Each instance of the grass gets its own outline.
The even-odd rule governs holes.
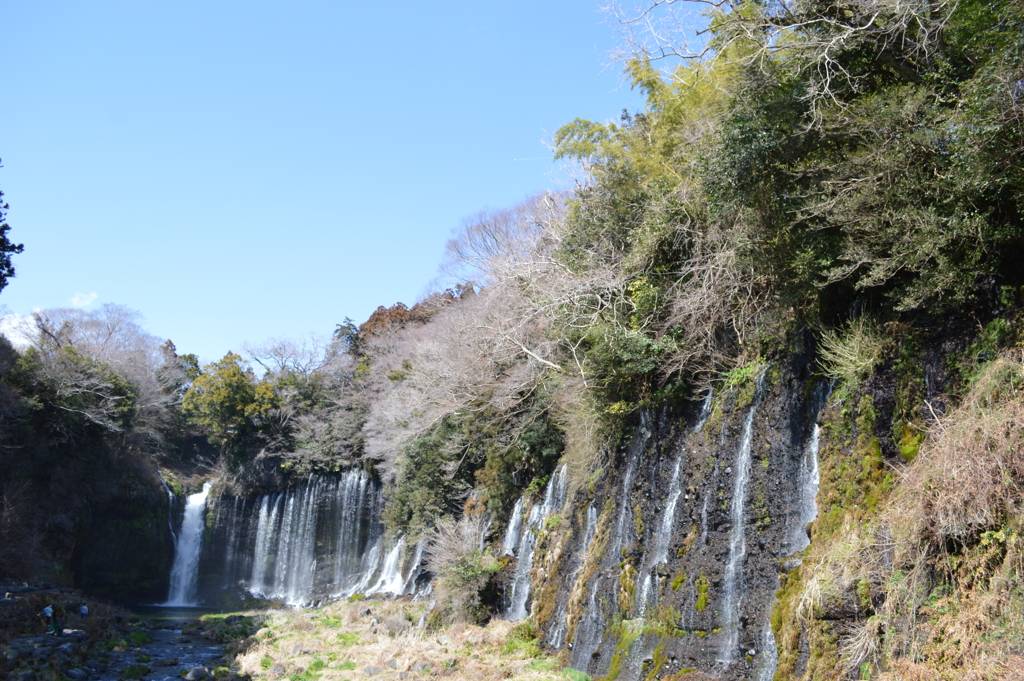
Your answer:
[[[821,333],[819,348],[822,370],[831,378],[841,381],[847,387],[852,387],[864,379],[874,368],[881,358],[887,341],[875,323],[865,317],[861,317],[847,324],[846,329],[836,330],[826,330]]]
[[[591,681],[591,676],[583,672],[570,667],[566,667],[561,672],[562,675],[570,681]]]
[[[873,435],[874,409],[869,399],[845,400],[846,410],[831,409],[832,426],[822,447],[822,514],[815,523],[813,540],[800,567],[782,577],[771,624],[779,645],[779,679],[793,675],[800,647],[810,647],[805,676],[824,679],[867,678],[882,680],[1024,679],[1024,659],[1018,645],[1024,638],[1024,510],[1024,370],[1019,349],[990,361],[970,380],[970,389],[957,406],[935,419],[919,441],[896,440],[893,444],[910,448],[885,462]],[[834,613],[854,603],[860,612],[843,623]]]
[[[369,600],[357,603],[333,603],[311,612],[268,611],[255,645],[235,657],[234,665],[242,675],[249,674],[254,680],[277,678],[295,681],[342,681],[362,675],[361,669],[372,666],[383,669],[381,677],[394,678],[405,672],[411,679],[428,677],[435,672],[454,679],[549,681],[560,678],[576,681],[590,681],[590,677],[582,672],[566,668],[560,659],[543,651],[538,643],[539,632],[530,620],[517,623],[496,620],[484,627],[460,622],[437,630],[414,627],[400,631],[387,629],[380,624],[392,618],[419,619],[429,606],[423,602]]]

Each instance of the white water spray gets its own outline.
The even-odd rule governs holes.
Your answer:
[[[193,607],[197,605],[198,568],[204,527],[204,513],[208,494],[212,483],[205,482],[201,492],[188,496],[181,530],[178,538],[171,575],[168,599],[163,605],[173,607]]]
[[[551,477],[545,489],[543,502],[533,506],[521,528],[514,528],[519,535],[514,552],[517,562],[509,598],[509,607],[506,613],[506,618],[513,621],[522,619],[530,615],[527,607],[531,584],[529,576],[537,537],[542,530],[548,517],[562,509],[566,498],[568,479],[565,466],[560,466]],[[505,546],[512,542],[508,531],[502,545]],[[509,530],[513,530],[513,521],[510,520]],[[521,505],[517,503],[516,508],[521,509]]]
[[[719,653],[721,662],[733,662],[736,658],[739,638],[741,595],[743,565],[746,555],[746,540],[745,523],[746,491],[750,468],[754,415],[763,395],[764,381],[767,369],[767,364],[757,378],[754,401],[745,417],[740,445],[734,463],[734,478],[733,493],[730,506],[729,560],[724,573],[723,613],[723,642]]]

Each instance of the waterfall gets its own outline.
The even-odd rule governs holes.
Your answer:
[[[694,432],[700,432],[710,415],[713,395],[713,389],[709,389],[708,393],[703,402],[701,411],[697,423],[694,428]]]
[[[201,492],[188,496],[181,528],[176,546],[175,555],[170,581],[170,591],[165,606],[189,607],[197,605],[197,592],[198,568],[204,528],[204,513],[208,494],[211,486],[211,482],[205,482]]]
[[[598,569],[587,587],[587,607],[577,627],[572,650],[572,666],[585,671],[591,664],[593,655],[601,645],[607,624],[604,604],[611,589],[619,589],[610,572]],[[603,554],[613,556],[617,565],[623,548],[627,546],[626,539],[627,528],[632,526],[631,521],[627,526],[627,517],[632,515],[631,496],[638,462],[643,456],[644,449],[651,435],[648,413],[644,409],[640,415],[640,423],[635,436],[626,453],[626,468],[619,493],[617,516],[613,532],[609,538],[609,544]],[[597,513],[595,508],[594,519],[596,529]],[[612,584],[606,584],[611,579]]]
[[[200,601],[220,607],[234,607],[245,594],[294,606],[305,606],[329,597],[346,598],[356,593],[389,593],[398,595],[414,591],[422,568],[423,546],[411,547],[400,538],[390,542],[382,520],[384,500],[379,483],[364,470],[354,468],[336,475],[313,475],[299,484],[277,491],[245,497],[220,496],[210,514],[209,540],[203,542],[201,556],[192,558],[198,569],[198,585],[192,587],[190,601]],[[187,544],[182,533],[188,524],[187,518],[177,542],[180,555]],[[194,500],[189,499],[189,514]],[[200,535],[203,528],[197,518]]]
[[[805,445],[799,471],[800,498],[798,502],[796,518],[791,527],[787,550],[791,554],[804,550],[809,544],[808,527],[816,518],[818,514],[816,499],[820,481],[819,464],[820,427],[818,417],[831,391],[829,386],[822,384],[816,388],[811,407],[814,421],[809,439]]]
[[[363,470],[347,472],[336,485],[329,503],[334,512],[328,521],[336,529],[332,534],[328,533],[328,548],[334,559],[334,566],[331,572],[332,594],[345,597],[364,590],[380,560],[384,538],[384,529],[381,519],[383,499],[378,488]]]
[[[518,540],[513,552],[517,562],[509,597],[509,606],[505,616],[509,620],[522,620],[530,614],[527,608],[531,586],[529,574],[532,567],[532,560],[538,534],[542,531],[547,518],[562,508],[565,501],[568,480],[565,466],[560,466],[551,477],[545,489],[543,502],[532,507],[525,522],[520,518],[521,530],[517,526]],[[522,504],[517,503],[516,508],[520,510],[520,516],[525,503],[521,498]],[[512,518],[509,526],[511,531],[516,520]],[[504,544],[510,540],[509,533],[506,533]]]
[[[678,455],[668,489],[668,495],[661,519],[652,539],[652,545],[650,553],[645,552],[645,558],[642,581],[638,590],[635,607],[639,616],[645,616],[651,601],[657,567],[668,561],[668,548],[674,531],[676,510],[682,491],[682,486],[680,482],[680,474],[686,451],[681,450]],[[694,434],[700,432],[710,414],[713,395],[713,391],[709,390],[702,404],[698,420],[693,429]],[[706,518],[706,505],[702,513]],[[650,560],[646,560],[647,555],[651,555]]]
[[[588,554],[596,532],[598,517],[598,512],[593,502],[587,505],[586,522],[583,535],[576,552],[581,558],[568,581],[569,584],[574,584]],[[568,604],[567,599],[559,605],[554,621],[553,627],[548,636],[548,644],[555,649],[561,648],[564,644],[567,631],[566,611]]]
[[[613,555],[618,555],[623,547],[623,532],[625,525],[626,516],[631,510],[629,501],[629,496],[632,486],[635,473],[635,467],[637,456],[634,452],[630,451],[627,469],[623,479],[622,493],[621,502],[618,515],[614,537],[615,541],[613,549]]]
[[[402,556],[406,540],[402,537],[388,553],[385,559],[376,583],[365,592],[367,595],[377,593],[388,593],[398,595],[402,595],[405,584],[405,577],[402,572]]]
[[[765,623],[762,635],[761,651],[756,651],[760,654],[756,667],[755,681],[772,681],[778,668],[778,653],[776,641],[772,629],[770,620]]]
[[[414,593],[416,588],[416,581],[422,573],[422,564],[426,540],[422,538],[417,544],[409,570],[409,574],[404,583],[401,592],[402,595]]]
[[[503,555],[514,555],[515,549],[519,543],[522,524],[523,509],[525,496],[518,499],[512,511],[509,521],[508,527],[502,543],[502,551]]]
[[[724,635],[720,653],[720,662],[730,662],[735,661],[739,639],[741,594],[743,578],[743,565],[746,554],[746,533],[745,522],[746,490],[750,467],[754,417],[757,408],[763,396],[767,364],[761,371],[757,379],[754,400],[745,418],[740,444],[733,466],[735,468],[733,490],[730,507],[729,558],[724,574],[723,607],[722,611]]]
[[[238,549],[240,534],[240,524],[239,519],[244,511],[244,504],[241,499],[235,498],[232,503],[228,518],[222,522],[220,518],[220,508],[227,505],[223,502],[218,504],[218,517],[215,525],[226,524],[229,529],[227,541],[225,545],[224,572],[228,575],[232,575],[237,571]]]
[[[598,511],[594,504],[590,503],[587,510],[587,521],[584,534],[584,538],[582,544],[582,555],[586,556],[595,535],[598,517]]]
[[[160,481],[168,495],[169,500],[168,513],[168,525],[171,537],[175,547],[177,547],[178,537],[173,528],[172,516],[176,500],[175,496],[170,488],[166,483],[162,477],[160,477]]]
[[[670,493],[655,539],[655,550],[652,565],[658,565],[666,562],[668,554],[668,545],[671,537],[674,524],[675,512],[682,489],[679,481],[681,466],[683,462],[683,454],[681,451],[676,463],[669,487]]]
[[[249,550],[252,556],[248,575],[235,576],[251,594],[264,598],[281,600],[290,605],[306,605],[323,596],[347,597],[355,593],[404,593],[408,582],[418,573],[422,550],[418,550],[407,577],[403,570],[405,542],[402,538],[388,548],[381,518],[383,499],[379,487],[364,470],[352,469],[337,477],[313,476],[303,485],[260,496],[254,503],[247,548],[240,539],[228,541],[227,556],[232,557]],[[227,529],[228,538],[242,533],[241,524],[236,518],[238,526]]]
[[[638,615],[645,616],[650,601],[654,578],[654,574],[659,566],[667,562],[668,554],[668,546],[671,539],[674,526],[675,512],[682,489],[679,478],[684,455],[682,450],[677,458],[669,488],[669,495],[660,522],[652,539],[651,560],[645,565],[643,581],[637,595],[636,607]]]

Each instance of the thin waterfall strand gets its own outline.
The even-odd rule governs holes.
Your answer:
[[[750,467],[754,417],[762,396],[767,366],[765,366],[757,378],[754,401],[745,417],[739,450],[734,461],[734,477],[733,494],[730,507],[729,559],[724,573],[723,616],[724,637],[720,653],[720,662],[733,662],[736,658],[740,624],[740,608],[742,600],[743,565],[746,555],[746,537],[745,524],[746,490]]]
[[[543,502],[532,507],[522,528],[514,554],[517,562],[509,598],[509,606],[505,617],[510,620],[521,620],[530,615],[527,606],[530,595],[530,584],[529,573],[532,566],[532,560],[538,534],[542,531],[546,519],[555,512],[560,511],[565,501],[568,479],[565,466],[560,466],[551,477],[545,489]]]

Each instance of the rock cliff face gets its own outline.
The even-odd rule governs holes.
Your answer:
[[[807,525],[814,517],[814,498],[817,491],[816,420],[827,386],[811,376],[805,357],[795,356],[789,361],[752,366],[733,378],[731,386],[699,403],[641,413],[629,441],[610,452],[603,472],[576,484],[561,512],[548,516],[532,557],[531,611],[550,646],[564,649],[573,666],[592,675],[632,680],[688,670],[705,670],[723,678],[771,678],[777,666],[776,649],[769,622],[780,573],[796,563],[790,556],[807,545]]]
[[[90,506],[81,520],[81,527],[71,561],[76,586],[90,594],[123,603],[161,602],[167,595],[170,566],[173,560],[174,548],[169,529],[168,516],[170,510],[167,497],[159,487],[134,496],[111,498]]]
[[[14,521],[0,528],[0,553],[8,560],[0,561],[0,575],[16,582],[45,583],[82,589],[90,595],[125,603],[156,602],[165,598],[174,548],[170,527],[172,511],[169,498],[155,470],[144,459],[105,450],[77,452],[63,456],[56,452],[15,460],[15,456],[0,457],[7,495],[0,494],[0,514],[5,522],[12,517]]]

